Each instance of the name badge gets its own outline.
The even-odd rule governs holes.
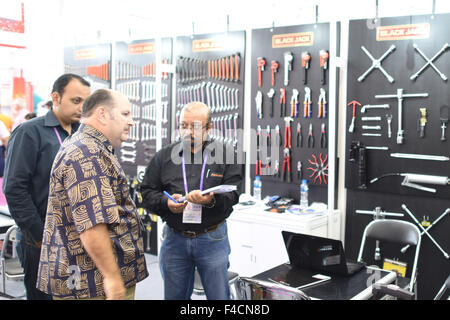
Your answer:
[[[183,223],[192,223],[199,224],[201,223],[202,205],[188,202],[187,206],[184,208],[183,213]]]

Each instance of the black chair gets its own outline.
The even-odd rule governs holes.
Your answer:
[[[0,255],[0,268],[2,275],[2,295],[9,298],[22,298],[20,297],[15,297],[11,296],[6,293],[6,279],[12,280],[19,280],[24,279],[25,274],[18,257],[13,254],[7,257],[7,248],[9,243],[12,243],[12,250],[14,253],[15,244],[17,241],[16,234],[19,229],[17,225],[12,225],[7,231],[5,235],[3,244],[2,249]]]
[[[450,275],[446,280],[444,284],[439,291],[435,297],[434,300],[441,300],[444,296],[444,295],[447,291],[450,292]],[[447,300],[450,300],[450,294],[448,294]]]
[[[309,296],[302,291],[301,290],[284,285],[272,282],[265,281],[247,277],[240,277],[237,281],[237,296],[239,300],[311,300]]]
[[[400,299],[412,299],[416,298],[416,293],[414,292],[416,277],[417,279],[417,267],[421,243],[421,234],[419,229],[413,224],[409,222],[398,220],[384,219],[380,220],[374,220],[367,225],[364,231],[358,257],[358,262],[363,262],[363,253],[367,237],[375,240],[414,246],[416,247],[410,281],[406,290],[394,285],[377,284],[373,286],[372,291],[377,297],[385,293]]]

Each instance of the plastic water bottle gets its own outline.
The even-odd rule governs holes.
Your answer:
[[[308,200],[308,190],[309,190],[308,186],[307,181],[306,179],[303,179],[301,184],[300,187],[300,208],[301,210],[305,210],[309,205]]]
[[[261,200],[261,196],[262,182],[260,178],[260,176],[256,176],[254,181],[253,196],[256,200]]]

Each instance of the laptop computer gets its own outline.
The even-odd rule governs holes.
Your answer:
[[[296,233],[286,231],[282,231],[283,238],[289,258],[290,264],[300,268],[320,271],[326,273],[343,275],[347,276],[356,273],[366,265],[363,263],[346,260],[344,249],[341,241],[327,238]]]

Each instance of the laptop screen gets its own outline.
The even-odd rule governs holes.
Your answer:
[[[289,256],[290,264],[301,268],[332,272],[337,271],[343,267],[345,268],[345,258],[341,242],[336,240],[314,236],[283,231],[282,233],[288,255]]]

